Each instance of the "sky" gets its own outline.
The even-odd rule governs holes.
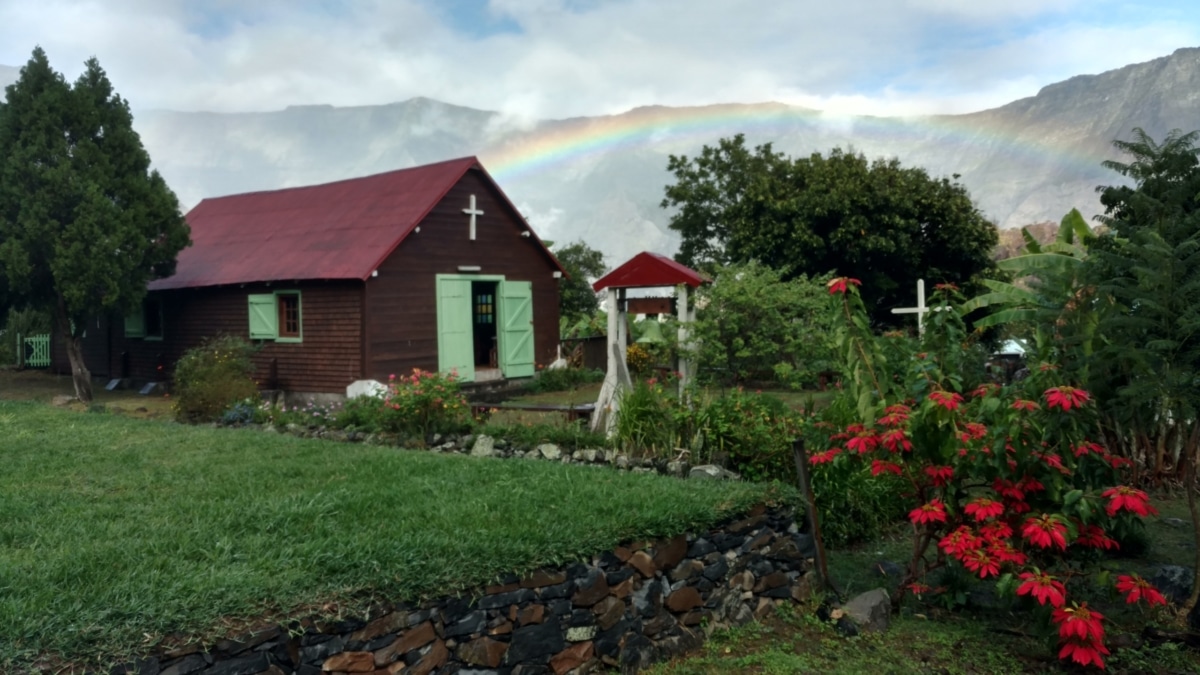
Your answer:
[[[45,49],[54,68],[73,80],[87,58],[95,55],[132,108],[230,112],[278,110],[291,105],[375,106],[421,96],[530,119],[615,114],[640,106],[776,101],[846,114],[911,115],[970,112],[1035,94],[1042,86],[1080,74],[1093,74],[1200,45],[1200,15],[1193,0],[647,0],[0,0],[0,64],[21,67],[36,44]]]

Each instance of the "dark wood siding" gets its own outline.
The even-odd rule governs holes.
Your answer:
[[[538,364],[548,364],[555,359],[558,340],[558,280],[552,274],[558,268],[534,239],[520,236],[526,227],[495,187],[474,169],[463,177],[421,223],[419,232],[412,233],[379,267],[378,276],[366,282],[366,352],[369,356],[367,375],[385,382],[389,374],[408,373],[414,368],[437,370],[436,274],[463,274],[459,266],[478,266],[480,275],[503,275],[507,280],[531,281],[533,294],[535,358]],[[469,217],[461,211],[469,205],[470,194],[475,194],[477,207],[485,212],[477,221],[476,240],[469,240]]]
[[[162,292],[164,335],[162,340],[124,338],[123,319],[113,321],[111,339],[107,345],[102,343],[100,332],[94,337],[90,328],[85,343],[85,361],[94,375],[109,377],[128,377],[141,380],[160,380],[171,375],[175,361],[188,349],[199,344],[205,337],[226,334],[248,337],[248,296],[252,294],[297,290],[301,293],[303,341],[298,343],[259,341],[263,348],[255,355],[256,377],[264,387],[268,386],[271,361],[277,362],[278,387],[288,391],[343,393],[347,385],[362,377],[362,283],[355,281],[330,281],[232,287],[189,289]],[[64,350],[56,344],[54,368],[69,373]]]

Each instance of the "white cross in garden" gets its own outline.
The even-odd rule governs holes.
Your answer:
[[[469,239],[473,241],[476,237],[476,217],[484,215],[484,211],[480,210],[476,208],[476,196],[471,193],[469,207],[462,210],[465,214],[471,215],[470,216]]]
[[[904,314],[915,313],[917,316],[919,337],[923,335],[923,315],[930,311],[939,311],[949,309],[948,307],[937,307],[931,308],[926,305],[925,283],[923,279],[917,279],[917,306],[910,308],[895,308],[890,311],[895,314]]]

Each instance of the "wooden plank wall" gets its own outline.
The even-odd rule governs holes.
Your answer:
[[[363,284],[357,281],[330,281],[195,289],[163,292],[164,336],[162,340],[123,337],[123,319],[112,325],[110,345],[105,345],[98,330],[94,338],[90,328],[85,343],[85,361],[94,375],[108,377],[125,376],[142,380],[162,380],[157,368],[161,364],[169,378],[175,362],[186,350],[201,343],[205,337],[226,333],[248,338],[247,295],[275,290],[301,290],[303,342],[299,343],[260,342],[262,349],[255,355],[256,377],[263,386],[267,386],[271,360],[276,360],[280,388],[290,391],[343,393],[347,385],[361,377],[362,313]],[[55,345],[54,370],[69,372],[65,351],[61,345]]]
[[[479,266],[481,275],[504,275],[507,279],[533,282],[535,361],[544,365],[554,361],[558,339],[558,281],[552,274],[558,269],[533,238],[520,237],[525,227],[517,214],[510,209],[496,188],[477,171],[472,169],[421,222],[420,231],[412,233],[379,267],[378,277],[367,280],[366,352],[368,376],[385,382],[389,374],[405,374],[416,368],[435,371],[438,367],[436,297],[436,274],[461,274],[459,266]],[[471,193],[476,196],[476,206],[485,213],[477,219],[476,240],[469,240],[469,217],[461,211],[468,206]]]

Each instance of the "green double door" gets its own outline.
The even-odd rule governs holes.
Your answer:
[[[439,371],[444,372],[456,371],[460,379],[472,382],[475,378],[476,354],[476,332],[486,328],[479,324],[472,284],[482,282],[495,282],[495,290],[493,310],[497,364],[505,378],[531,377],[535,373],[532,289],[530,281],[507,281],[503,277],[483,276],[436,275]]]

